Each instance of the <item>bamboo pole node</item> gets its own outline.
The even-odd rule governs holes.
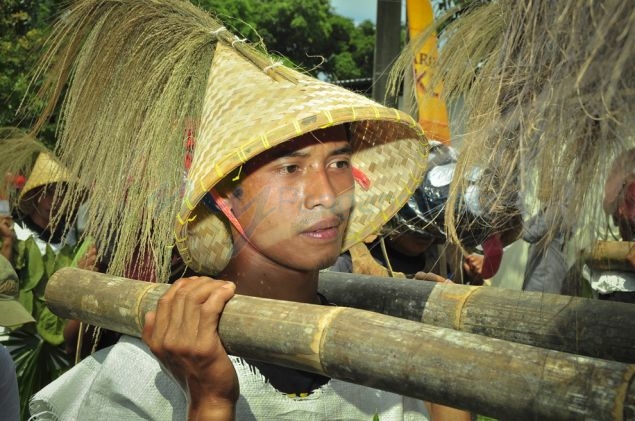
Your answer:
[[[467,289],[465,289],[457,307],[455,315],[454,329],[461,330],[463,326],[462,322],[465,314],[465,309],[470,299],[482,288],[474,286]],[[441,289],[450,289],[453,284],[443,284]]]
[[[138,295],[135,302],[134,309],[135,320],[137,324],[139,331],[143,331],[143,328],[145,323],[144,319],[145,315],[142,310],[142,304],[146,296],[150,291],[155,289],[157,284],[149,283]]]
[[[453,284],[439,284],[434,282],[324,271],[320,273],[319,291],[335,305],[362,309],[441,327],[451,328],[505,340],[581,355],[630,363],[635,363],[635,308],[632,304],[536,292]],[[478,294],[471,291],[479,288]]]
[[[318,323],[318,328],[311,344],[311,348],[318,356],[321,355],[321,351],[323,348],[324,342],[326,337],[325,332],[328,328],[338,316],[340,312],[345,308],[343,307],[332,307],[330,311],[326,312],[319,318]],[[320,363],[321,366],[321,360]]]
[[[630,364],[624,373],[623,382],[616,387],[615,404],[614,408],[612,412],[613,419],[618,420],[624,420],[625,406],[629,406],[629,401],[635,401],[635,397],[631,396],[629,398],[629,390],[634,382],[635,374],[635,364]]]

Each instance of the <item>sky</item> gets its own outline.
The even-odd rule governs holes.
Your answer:
[[[332,6],[337,14],[353,19],[356,24],[357,24],[365,20],[369,20],[376,23],[377,0],[330,0]],[[405,22],[405,0],[390,0],[393,1],[401,1],[402,5],[402,22]]]
[[[376,12],[377,0],[331,0],[331,3],[336,12],[341,15],[351,18],[357,23],[359,23],[364,20],[370,20],[375,23],[376,17]]]

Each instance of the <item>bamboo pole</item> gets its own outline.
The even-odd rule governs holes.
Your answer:
[[[535,292],[452,284],[441,284],[433,282],[333,272],[320,272],[319,291],[336,305],[356,308],[457,330],[559,351],[635,364],[635,306],[630,304]]]
[[[219,334],[229,353],[308,371],[413,397],[424,399],[505,419],[528,420],[630,420],[635,414],[635,365],[585,357],[484,337],[351,308],[303,304],[236,295],[226,306],[219,325]],[[145,313],[155,308],[157,300],[169,286],[164,284],[150,284],[78,269],[63,268],[49,279],[45,294],[48,307],[61,317],[74,318],[109,329],[139,337]]]
[[[621,241],[597,241],[584,259],[586,264],[590,267],[599,270],[609,270],[616,271],[635,272],[635,268],[628,261],[626,257],[630,253],[631,248],[635,246],[635,242]]]

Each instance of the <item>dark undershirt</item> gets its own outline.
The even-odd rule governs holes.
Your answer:
[[[322,375],[307,372],[295,369],[283,367],[260,361],[248,359],[244,359],[247,363],[256,368],[265,379],[267,383],[271,384],[278,391],[288,394],[309,394],[330,381],[330,378]],[[331,305],[323,295],[318,293],[321,305]]]
[[[262,375],[267,383],[271,384],[275,389],[283,393],[300,395],[301,394],[309,394],[330,381],[329,377],[304,371],[280,366],[257,360],[243,358],[243,360]],[[172,275],[170,279],[170,283],[174,282],[178,278],[190,276],[199,276],[200,274],[193,272],[180,263],[182,263],[177,258],[172,267]],[[318,292],[318,297],[321,305],[332,305],[327,298]]]

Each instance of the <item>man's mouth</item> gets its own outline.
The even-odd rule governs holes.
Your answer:
[[[321,220],[301,232],[302,235],[312,238],[322,240],[330,240],[338,237],[339,233],[339,228],[341,224],[340,218],[336,217],[330,217]]]

